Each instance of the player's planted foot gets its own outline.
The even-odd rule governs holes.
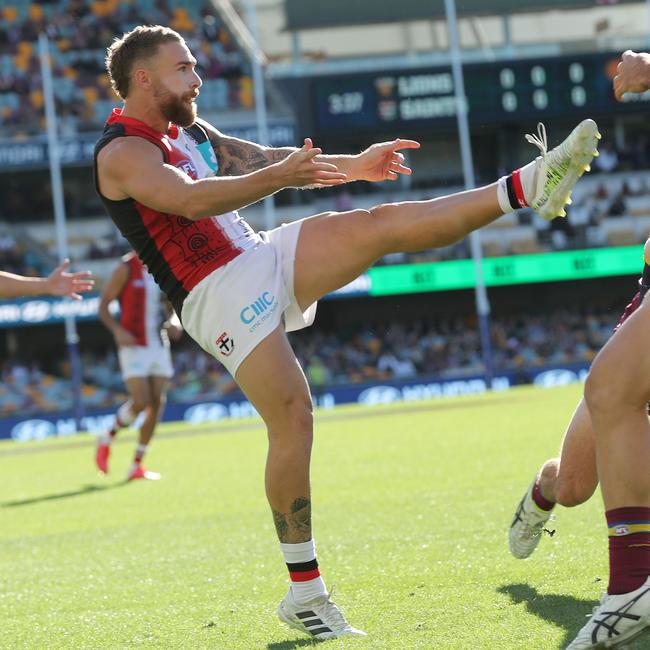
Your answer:
[[[280,620],[293,628],[301,631],[315,640],[325,640],[337,638],[343,636],[366,636],[365,632],[351,627],[340,610],[331,600],[332,589],[329,593],[312,600],[305,604],[299,604],[294,600],[291,587],[278,608],[277,613]]]
[[[100,472],[107,474],[108,472],[108,464],[110,453],[110,444],[107,444],[100,439],[98,439],[96,448],[95,461],[96,465]]]
[[[534,176],[533,181],[534,193],[528,204],[545,219],[550,220],[558,216],[566,216],[565,206],[571,203],[571,192],[577,181],[586,171],[590,171],[590,164],[593,158],[598,155],[597,147],[598,141],[601,137],[596,123],[590,118],[580,123],[565,140],[549,152],[547,146],[546,130],[543,124],[538,124],[538,135],[527,135],[526,139],[540,149],[541,155],[534,162]]]
[[[139,479],[152,480],[161,480],[161,474],[151,471],[147,470],[139,463],[135,463],[131,465],[131,466],[127,474],[127,481],[135,480]]]
[[[588,622],[580,631],[572,643],[568,646],[566,650],[585,650],[599,648],[624,647],[650,627],[650,576],[641,587],[629,593],[616,595],[602,594],[599,606],[595,607],[592,615]]]
[[[509,532],[509,545],[512,555],[519,559],[524,559],[530,556],[539,543],[545,524],[551,516],[551,511],[542,510],[535,503],[532,496],[535,480],[533,482],[520,502],[515,513]]]

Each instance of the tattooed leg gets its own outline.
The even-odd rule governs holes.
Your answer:
[[[265,475],[266,494],[273,514],[278,535],[282,543],[301,543],[311,539],[311,511],[309,470],[313,433],[312,403],[306,379],[290,347],[283,327],[279,326],[273,333],[263,340],[243,362],[236,374],[236,380],[262,417],[267,427],[269,444]]]
[[[311,538],[311,502],[309,498],[299,497],[292,502],[288,513],[282,513],[272,508],[276,529],[280,542],[287,543],[299,543],[307,541]]]

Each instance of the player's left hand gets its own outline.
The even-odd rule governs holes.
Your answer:
[[[66,272],[70,265],[70,260],[66,259],[63,263],[53,270],[51,274],[48,276],[45,284],[46,288],[46,293],[56,296],[66,296],[78,300],[82,299],[81,294],[92,290],[94,286],[94,281],[91,277],[91,272],[87,271],[70,273]]]
[[[398,139],[392,141],[374,144],[369,147],[358,156],[358,180],[365,180],[374,182],[388,180],[395,181],[401,175],[410,175],[413,171],[404,164],[405,158],[403,154],[398,151],[402,149],[416,149],[420,147],[420,143],[413,140]]]

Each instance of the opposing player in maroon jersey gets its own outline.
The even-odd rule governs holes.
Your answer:
[[[399,139],[373,145],[357,155],[325,155],[306,138],[303,148],[270,148],[227,136],[195,115],[201,81],[195,70],[196,60],[181,37],[169,28],[137,27],[109,47],[107,61],[110,79],[125,105],[111,114],[95,152],[97,188],[107,210],[173,304],[187,332],[228,369],[267,425],[269,445],[265,478],[267,496],[292,584],[277,612],[282,621],[318,640],[364,633],[351,627],[331,600],[320,574],[312,537],[309,471],[313,432],[312,401],[307,383],[285,333],[312,324],[318,299],[353,280],[378,259],[392,252],[408,252],[449,245],[507,212],[529,204],[547,219],[563,214],[571,190],[594,156],[599,135],[595,122],[586,119],[556,148],[548,152],[545,129],[528,139],[542,151],[538,159],[487,187],[428,201],[382,204],[371,209],[324,213],[257,234],[236,214],[238,209],[287,187],[327,187],[357,180],[386,181],[411,173],[400,150],[420,147],[417,142]]]
[[[180,324],[172,309],[166,320],[162,323],[163,309],[168,305],[167,301],[161,301],[162,295],[155,281],[135,253],[131,252],[124,256],[113,272],[101,294],[99,314],[104,325],[111,331],[118,349],[118,356],[123,378],[129,394],[129,400],[120,407],[116,414],[113,427],[98,438],[95,458],[98,469],[104,473],[108,473],[108,464],[112,442],[119,429],[133,424],[140,413],[144,414],[133,461],[127,473],[127,480],[140,479],[158,480],[161,474],[144,469],[142,461],[164,408],[166,391],[170,379],[174,374],[168,338],[178,338],[183,333]],[[119,301],[120,309],[119,320],[115,319],[108,308],[113,300]]]

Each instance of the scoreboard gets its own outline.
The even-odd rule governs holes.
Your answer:
[[[464,66],[465,87],[469,119],[472,124],[509,122],[521,119],[540,119],[575,114],[590,116],[646,108],[650,96],[631,97],[635,104],[615,102],[611,83],[620,55],[616,53],[470,64]],[[314,130],[321,132],[340,132],[419,128],[429,126],[434,122],[455,120],[457,110],[451,67],[433,68],[319,77],[309,79],[309,98]]]

